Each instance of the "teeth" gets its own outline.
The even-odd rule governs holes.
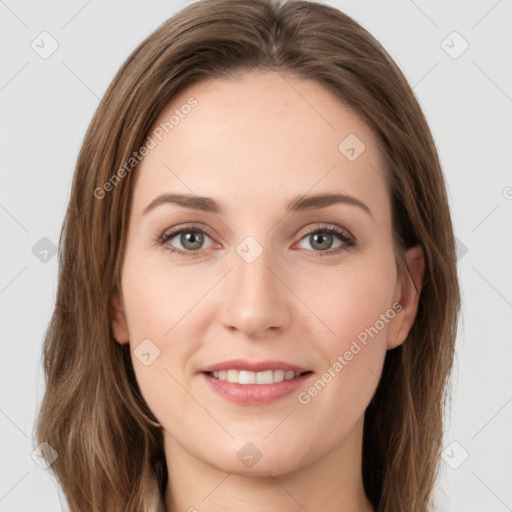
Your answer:
[[[299,372],[287,371],[281,369],[275,370],[268,370],[261,372],[255,372],[244,370],[229,369],[231,370],[227,370],[217,371],[213,372],[213,377],[225,381],[247,385],[248,384],[269,384],[281,382],[284,380],[290,380],[301,375]]]

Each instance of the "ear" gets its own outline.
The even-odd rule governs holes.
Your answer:
[[[111,301],[110,310],[110,314],[112,325],[112,329],[114,337],[119,344],[124,344],[129,342],[129,334],[126,320],[124,312],[124,308],[121,303],[117,290],[113,295]]]
[[[424,273],[425,266],[424,255],[422,247],[418,245],[406,250],[405,257],[409,271],[403,279],[398,279],[394,296],[396,300],[402,307],[389,324],[387,343],[387,350],[395,348],[404,342],[414,322],[418,308]]]

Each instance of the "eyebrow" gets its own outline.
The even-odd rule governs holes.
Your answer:
[[[371,210],[365,203],[353,196],[346,194],[333,194],[326,193],[310,196],[298,196],[286,204],[286,212],[295,212],[325,208],[335,204],[345,204],[358,207],[367,213],[373,218]],[[216,201],[211,198],[187,194],[181,194],[167,193],[159,196],[152,200],[150,204],[143,210],[143,216],[163,204],[175,204],[187,208],[217,214],[222,213],[223,209]]]

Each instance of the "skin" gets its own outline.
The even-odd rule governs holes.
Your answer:
[[[155,124],[165,121],[192,96],[199,104],[145,157],[138,169],[121,280],[121,294],[113,297],[113,332],[118,343],[130,343],[134,368],[142,394],[164,430],[165,453],[170,476],[165,496],[167,511],[304,510],[373,511],[364,492],[361,471],[362,431],[365,411],[377,387],[387,350],[403,342],[413,323],[419,301],[410,278],[402,282],[397,275],[393,250],[390,199],[373,133],[363,120],[317,82],[272,72],[249,71],[236,78],[200,82],[176,95]],[[360,333],[377,321],[397,301],[403,307],[309,403],[301,404],[295,392],[268,405],[238,405],[212,392],[198,372],[207,365],[231,359],[280,360],[311,369],[315,377],[303,387],[306,391],[350,346]],[[321,193],[346,193],[366,203],[372,215],[353,205],[340,203],[324,208],[285,214],[285,206],[293,197]],[[223,213],[203,212],[168,203],[142,214],[151,201],[165,191],[211,197],[223,206]],[[195,244],[182,245],[179,234],[161,246],[157,241],[161,234],[191,222],[208,230],[195,258],[168,252],[169,245],[192,252]],[[358,244],[348,249],[335,234],[321,257],[322,248],[305,229],[322,223],[348,230]],[[425,263],[420,246],[405,253],[410,272],[420,292]],[[337,147],[350,134],[355,134],[367,147],[355,161],[349,161]],[[148,367],[141,363],[132,351],[148,337],[161,353]],[[250,234],[264,251],[250,264],[237,253],[236,248]],[[245,467],[236,454],[248,441],[254,444],[263,456],[253,467]]]

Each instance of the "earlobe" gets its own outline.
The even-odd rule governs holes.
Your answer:
[[[129,334],[126,320],[119,297],[118,293],[116,292],[111,299],[110,314],[112,329],[114,337],[119,344],[124,344],[129,342]]]
[[[405,258],[407,265],[406,276],[397,283],[397,289],[398,301],[402,307],[390,324],[387,341],[387,350],[395,348],[404,342],[414,322],[417,313],[422,286],[425,267],[424,255],[422,246],[418,245],[409,249],[405,254]]]

